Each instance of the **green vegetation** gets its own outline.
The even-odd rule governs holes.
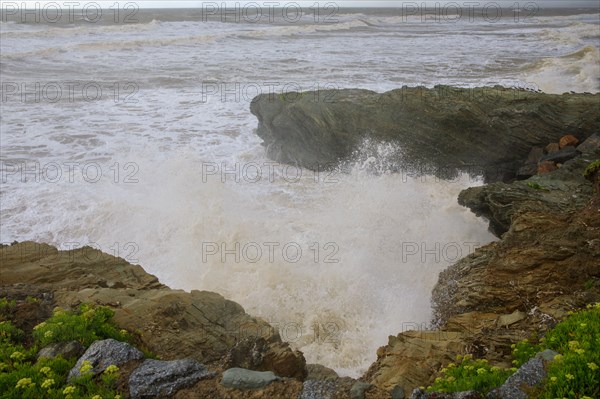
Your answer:
[[[32,332],[34,344],[29,348],[25,347],[26,335],[9,320],[0,322],[0,399],[29,399],[48,398],[73,399],[77,398],[98,399],[120,399],[123,395],[118,391],[119,368],[111,364],[104,372],[97,376],[91,374],[92,365],[85,362],[80,369],[82,376],[67,383],[68,373],[75,364],[77,359],[64,359],[60,357],[53,359],[42,358],[37,361],[37,351],[49,343],[76,340],[85,346],[89,346],[95,340],[112,338],[122,341],[129,341],[132,336],[124,330],[119,331],[111,322],[113,311],[105,307],[100,307],[84,304],[76,311],[71,312],[56,308],[52,317],[37,325]],[[0,307],[13,309],[17,306],[16,302],[1,298]],[[35,302],[29,299],[24,301],[30,303]]]
[[[529,187],[538,190],[542,190],[549,191],[548,189],[541,185],[535,182],[528,182],[527,185]]]
[[[62,342],[76,340],[85,346],[88,346],[96,340],[111,338],[122,341],[129,342],[130,338],[128,334],[125,330],[119,331],[114,324],[108,322],[114,316],[114,312],[110,309],[106,307],[96,307],[86,304],[82,304],[77,312],[68,312],[58,308],[55,309],[52,317],[36,326],[33,332],[33,336],[39,347],[43,347],[54,342]]]
[[[596,183],[600,183],[600,160],[596,160],[588,165],[585,170],[583,174],[584,177],[589,180],[593,182],[594,182],[594,175],[595,177]]]
[[[475,390],[484,394],[501,385],[516,369],[512,369],[508,370],[489,365],[486,359],[478,359],[474,360],[470,355],[460,356],[457,357],[457,363],[451,363],[440,371],[440,376],[436,378],[435,382],[432,386],[428,388],[428,392],[455,392]]]
[[[600,302],[580,311],[572,313],[536,343],[525,340],[513,345],[513,364],[518,367],[527,361],[537,353],[546,349],[551,349],[559,353],[547,367],[548,374],[545,382],[541,388],[529,393],[530,397],[536,399],[552,399],[556,398],[585,399],[600,398]],[[442,370],[432,386],[428,387],[428,392],[455,392],[469,390],[475,390],[484,394],[501,385],[515,371],[517,367],[508,370],[489,366],[484,359],[473,360],[470,355],[457,358],[457,364],[452,363]]]

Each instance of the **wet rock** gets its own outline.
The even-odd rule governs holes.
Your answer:
[[[524,179],[528,178],[537,174],[538,172],[538,167],[537,163],[530,163],[532,164],[527,164],[518,169],[517,173],[516,178],[521,180]]]
[[[572,146],[568,146],[558,151],[544,156],[543,155],[541,163],[549,161],[557,163],[563,163],[579,155],[579,152]]]
[[[361,381],[356,381],[358,382],[354,383],[350,391],[350,395],[352,399],[365,399],[365,393],[374,385]]]
[[[239,368],[232,368],[225,371],[222,378],[221,383],[224,387],[244,390],[247,389],[260,389],[265,387],[275,381],[281,380],[280,378],[270,371],[262,372]]]
[[[392,399],[405,399],[405,393],[404,389],[400,386],[395,386],[390,392]]]
[[[52,359],[59,356],[65,359],[78,358],[85,352],[85,348],[82,344],[77,341],[68,341],[66,342],[62,342],[54,343],[50,344],[43,348],[38,352],[38,359],[43,358],[48,358]]]
[[[566,147],[571,146],[576,147],[579,142],[579,141],[575,136],[571,135],[566,135],[562,137],[561,137],[559,141],[559,147],[560,149],[564,149]]]
[[[589,137],[577,147],[577,151],[581,152],[582,153],[589,153],[595,151],[599,148],[600,148],[600,135],[597,133],[595,133]]]
[[[214,374],[207,370],[203,365],[192,359],[185,359],[170,361],[164,361],[147,359],[130,374],[129,383],[130,394],[132,399],[142,399],[165,398],[173,394],[183,388],[192,386],[199,380],[213,377]]]
[[[533,147],[529,153],[525,162],[527,164],[536,164],[540,161],[544,154],[544,149],[541,147]]]
[[[337,384],[333,381],[328,381],[307,380],[303,384],[302,392],[298,399],[332,399],[337,389]]]
[[[339,378],[338,374],[333,369],[323,366],[319,364],[308,364],[306,367],[308,373],[306,379],[309,380],[335,380]]]
[[[549,143],[544,149],[545,153],[547,154],[551,154],[559,151],[560,150],[560,146],[559,143]]]
[[[302,380],[306,377],[307,373],[305,360],[301,352],[292,350],[287,343],[276,341],[268,343],[266,339],[259,337],[247,337],[234,345],[225,357],[224,364],[224,368],[231,368],[235,367],[261,371],[274,371],[278,376],[296,378]]]
[[[81,376],[81,368],[84,361],[89,361],[93,368],[89,371],[93,376],[101,373],[110,365],[120,366],[131,361],[144,359],[143,353],[128,343],[117,341],[113,339],[107,339],[105,340],[95,341],[78,360],[74,367],[70,371],[68,375],[68,381]]]
[[[539,163],[537,169],[537,174],[541,175],[544,174],[554,171],[558,169],[554,161],[544,160]]]
[[[488,399],[501,399],[505,398],[518,399],[528,399],[527,391],[542,384],[547,375],[544,363],[554,358],[559,353],[549,350],[538,354],[520,367],[513,375],[509,377],[503,385],[488,394]]]
[[[391,158],[395,160],[392,170],[426,171],[442,177],[449,177],[458,170],[484,172],[487,182],[513,178],[532,147],[559,140],[567,129],[576,137],[583,138],[586,132],[600,130],[600,113],[597,109],[599,95],[554,95],[522,91],[498,87],[490,88],[462,89],[446,86],[437,86],[431,89],[420,87],[404,87],[384,93],[355,89],[294,93],[290,96],[258,95],[251,103],[251,111],[258,119],[257,134],[263,139],[267,156],[276,161],[300,166],[314,170],[332,168],[340,162],[370,150],[369,142],[395,143],[399,149]]]

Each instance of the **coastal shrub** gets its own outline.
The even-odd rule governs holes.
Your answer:
[[[130,336],[126,332],[117,330],[110,322],[113,312],[107,308],[83,305],[76,311],[71,313],[57,308],[53,316],[37,326],[32,333],[35,337],[35,344],[30,348],[24,347],[24,333],[9,321],[0,322],[0,399],[36,399],[40,398],[59,399],[76,399],[80,398],[95,399],[119,399],[125,396],[117,390],[119,371],[117,366],[111,365],[99,376],[91,376],[91,364],[84,364],[81,368],[82,376],[67,383],[68,373],[75,364],[77,359],[65,359],[61,358],[37,360],[37,352],[39,347],[52,342],[76,340],[87,346],[96,339],[113,338],[123,341]]]
[[[470,355],[457,357],[457,363],[451,363],[441,370],[434,383],[427,388],[427,392],[454,392],[474,390],[484,394],[503,384],[508,377],[537,353],[546,349],[551,349],[559,353],[547,366],[547,377],[542,387],[529,392],[529,397],[533,399],[553,399],[557,398],[580,399],[600,398],[600,302],[579,311],[572,313],[552,329],[538,342],[522,341],[512,345],[513,364],[517,366],[510,369],[490,367],[485,359],[474,360]]]
[[[548,366],[548,376],[542,392],[537,396],[541,399],[554,398],[600,398],[600,302],[585,309],[572,314],[546,334],[546,338],[542,343],[543,348],[548,348],[560,353]]]
[[[441,370],[439,375],[435,380],[434,384],[427,389],[428,392],[442,392],[447,393],[474,390],[484,394],[501,385],[516,369],[505,369],[494,366],[490,366],[486,359],[473,359],[471,355],[459,356],[458,355],[456,363],[451,363]]]
[[[114,312],[106,307],[83,304],[75,311],[66,311],[60,308],[55,308],[52,317],[34,327],[33,336],[39,347],[43,347],[51,343],[76,340],[85,346],[88,346],[96,340],[111,338],[121,341],[130,342],[130,335],[124,330],[120,330],[109,320],[114,316]]]

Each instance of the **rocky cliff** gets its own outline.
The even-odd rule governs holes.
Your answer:
[[[283,94],[278,96],[264,94],[256,97],[251,103],[251,111],[258,119],[257,134],[263,139],[268,157],[279,162],[297,165],[314,170],[336,167],[341,160],[349,159],[358,151],[369,151],[369,144],[380,142],[397,144],[397,152],[393,155],[395,168],[429,172],[444,177],[452,175],[457,168],[476,174],[483,173],[488,181],[508,180],[516,176],[523,161],[532,147],[542,142],[556,141],[567,132],[582,140],[592,132],[600,130],[600,95],[576,94],[554,95],[497,87],[462,89],[437,85],[434,89],[405,87],[384,93],[352,89]]]
[[[501,182],[463,190],[458,201],[488,219],[501,240],[478,249],[441,273],[432,295],[435,330],[403,333],[389,338],[388,344],[378,350],[378,359],[364,376],[368,381],[381,387],[400,385],[407,389],[430,384],[437,371],[452,361],[457,354],[470,354],[504,367],[510,367],[511,344],[526,338],[540,337],[570,311],[600,300],[600,196],[594,191],[592,183],[583,178],[584,171],[591,162],[600,158],[600,146],[594,136],[577,148],[581,154],[554,171],[509,184]]]

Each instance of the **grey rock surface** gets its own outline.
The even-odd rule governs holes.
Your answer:
[[[131,374],[129,380],[129,386],[131,398],[136,399],[143,399],[162,398],[170,396],[180,389],[192,386],[198,381],[202,379],[213,377],[215,374],[207,370],[205,366],[192,359],[183,359],[170,361],[166,361],[147,359],[137,368]]]
[[[302,391],[298,399],[331,399],[335,393],[337,389],[337,383],[333,381],[315,380],[308,380],[303,383]]]
[[[260,372],[241,368],[232,368],[225,371],[222,378],[221,383],[224,387],[244,390],[249,389],[260,389],[265,387],[275,381],[280,380],[280,377],[276,376],[273,372],[269,371]]]
[[[38,353],[38,359],[43,358],[55,358],[59,356],[65,359],[73,358],[77,358],[81,356],[85,351],[85,347],[77,341],[69,341],[63,342],[52,343],[41,349]]]
[[[94,375],[101,373],[110,365],[120,366],[130,361],[144,359],[144,354],[128,343],[117,341],[113,339],[107,339],[105,340],[95,341],[78,360],[74,367],[69,371],[68,380],[81,376],[80,369],[84,361],[89,361],[93,367],[90,372]]]

